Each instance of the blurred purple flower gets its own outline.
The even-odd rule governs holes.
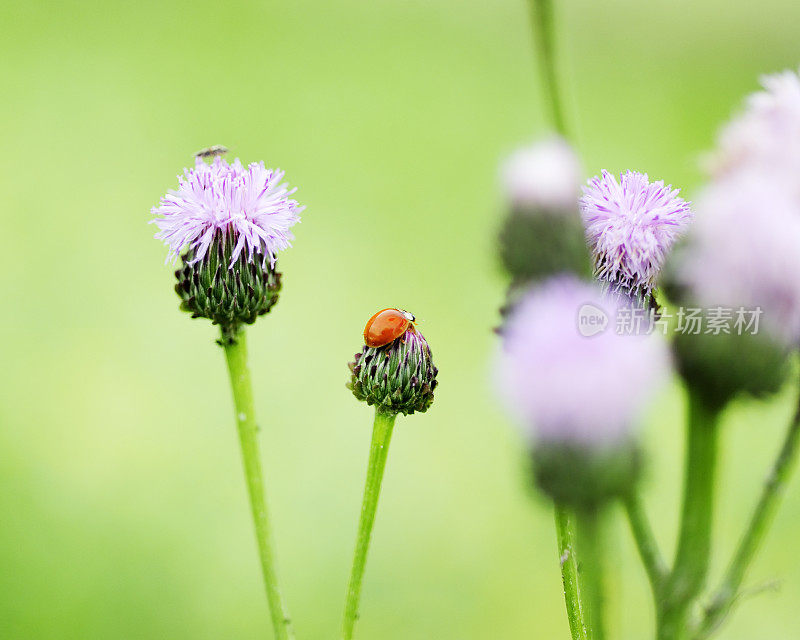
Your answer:
[[[245,169],[237,158],[232,164],[217,156],[210,165],[198,158],[193,169],[185,169],[184,175],[178,177],[179,188],[162,197],[159,206],[152,209],[152,214],[159,217],[153,221],[160,230],[155,237],[164,241],[169,248],[168,258],[176,259],[184,248],[196,249],[192,264],[203,258],[217,234],[233,233],[236,240],[231,265],[246,248],[249,261],[253,261],[255,254],[261,254],[263,263],[274,264],[276,253],[289,247],[293,237],[290,228],[300,220],[298,214],[304,209],[290,196],[296,191],[281,183],[284,173],[279,170],[266,169],[263,163],[252,163]]]
[[[748,97],[744,111],[722,129],[718,142],[718,151],[711,156],[709,167],[713,175],[718,178],[740,171],[760,171],[773,177],[779,177],[783,187],[788,189],[796,198],[800,199],[800,78],[795,71],[787,71],[762,77],[761,83],[764,90],[752,94]]]
[[[543,210],[557,212],[572,212],[576,211],[582,172],[578,158],[571,146],[562,138],[553,136],[517,150],[508,157],[501,167],[501,177],[506,196],[513,207],[525,210]]]
[[[748,308],[761,307],[763,325],[777,338],[786,343],[796,343],[800,338],[800,205],[780,185],[777,178],[755,171],[750,173],[740,172],[729,178],[713,182],[697,200],[697,222],[683,256],[680,278],[693,294],[694,299],[705,307]]]
[[[639,333],[620,335],[615,330],[615,319],[622,303],[602,292],[597,284],[589,284],[570,276],[560,276],[530,290],[513,311],[503,331],[503,343],[499,356],[497,370],[498,387],[511,412],[519,421],[528,436],[536,442],[596,446],[618,444],[631,435],[638,415],[659,385],[665,381],[670,370],[670,360],[667,348],[660,335]],[[599,330],[597,322],[604,318],[609,323]]]
[[[584,188],[584,194],[580,201],[581,212],[595,263],[596,276],[613,290],[644,298],[649,297],[660,269],[675,241],[686,229],[692,219],[692,214],[688,203],[678,196],[679,191],[661,181],[650,183],[647,174],[630,171],[620,175],[620,182],[606,170],[601,177],[593,177]]]

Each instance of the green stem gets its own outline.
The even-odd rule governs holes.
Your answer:
[[[658,603],[668,575],[668,570],[662,558],[639,494],[635,489],[624,499],[624,505],[634,539],[641,559],[646,571],[654,597],[654,601]]]
[[[581,579],[580,584],[580,590],[583,601],[583,613],[585,617],[587,629],[587,639],[592,640],[604,640],[605,636],[604,603],[605,598],[604,579],[604,562],[601,525],[601,511],[597,508],[584,508],[577,511],[577,518],[578,548],[580,555],[579,567]]]
[[[773,519],[791,473],[795,466],[800,446],[800,401],[785,436],[783,444],[764,484],[761,496],[727,571],[708,608],[697,635],[698,639],[705,638],[715,631],[724,620],[737,597],[748,568],[755,556]]]
[[[586,629],[580,599],[578,583],[578,565],[575,550],[575,537],[573,517],[565,507],[555,504],[555,521],[564,595],[568,619],[572,640],[587,640]]]
[[[552,0],[529,0],[531,23],[533,31],[533,36],[538,52],[538,56],[541,64],[544,89],[550,107],[552,120],[555,129],[563,136],[567,136],[566,126],[563,111],[556,64],[553,7]]]
[[[395,413],[385,413],[376,409],[369,459],[355,550],[348,588],[343,621],[342,636],[344,640],[352,639],[355,623],[358,617],[358,609],[366,559],[376,512],[392,432],[396,417]]]
[[[689,418],[687,422],[687,441],[683,504],[679,537],[674,565],[666,585],[659,613],[658,638],[662,640],[682,640],[688,637],[691,608],[703,588],[708,572],[711,543],[712,518],[714,506],[714,481],[717,456],[717,424],[719,409],[710,407],[697,393],[689,392]]]
[[[555,57],[555,39],[552,0],[529,0],[531,25],[541,67],[544,91],[551,113],[552,123],[559,134],[566,137],[566,127],[562,107]],[[565,599],[569,624],[573,640],[585,640],[586,630],[581,608],[572,518],[561,505],[555,504],[555,519]]]
[[[233,395],[239,436],[243,459],[248,492],[256,533],[263,575],[275,638],[282,640],[289,640],[294,637],[288,613],[282,601],[276,573],[272,539],[264,491],[257,437],[257,429],[249,368],[247,362],[246,336],[243,329],[231,336],[223,332],[221,343],[225,352]]]

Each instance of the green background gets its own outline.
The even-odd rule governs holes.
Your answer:
[[[497,185],[497,162],[514,147],[547,131],[524,0],[299,0],[292,2],[93,2],[13,0],[0,4],[0,302],[0,637],[12,639],[247,639],[270,637],[224,365],[211,325],[179,312],[164,247],[152,239],[149,211],[200,147],[225,143],[237,157],[283,167],[306,207],[294,247],[279,259],[286,285],[279,306],[250,330],[252,365],[282,579],[300,640],[336,638],[367,457],[371,412],[345,390],[346,362],[360,346],[363,323],[379,307],[401,306],[417,313],[440,368],[440,386],[431,412],[398,420],[368,566],[358,636],[367,640],[567,638],[550,508],[527,488],[522,442],[495,403],[490,373],[504,280],[495,258],[495,236],[504,210]],[[792,0],[741,1],[557,2],[568,111],[587,173],[635,168],[683,187],[690,196],[702,181],[696,159],[760,74],[800,63],[800,4]],[[768,405],[739,402],[725,416],[714,563],[715,577],[732,545],[791,412],[794,390]],[[781,591],[747,601],[719,638],[788,640],[800,636],[796,602],[800,596],[800,500],[796,478],[749,581],[781,579]],[[648,452],[647,498],[662,544],[671,549],[679,491],[682,395],[677,384],[663,394],[645,422]],[[650,635],[651,601],[626,528],[616,512],[609,525],[613,637],[638,640]]]

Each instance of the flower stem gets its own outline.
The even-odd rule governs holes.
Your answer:
[[[538,51],[538,55],[541,65],[544,90],[549,103],[553,125],[558,133],[565,137],[567,135],[555,58],[555,42],[553,12],[553,0],[529,0],[531,22],[534,40]]]
[[[738,595],[747,570],[755,556],[772,521],[790,475],[795,466],[800,446],[800,400],[794,416],[790,423],[781,448],[763,487],[760,499],[752,514],[748,525],[723,579],[706,611],[706,615],[696,636],[698,640],[707,637],[713,633],[725,619]]]
[[[358,609],[366,559],[376,512],[392,432],[396,417],[395,413],[386,413],[376,409],[365,485],[355,550],[346,599],[342,630],[342,639],[347,640],[352,639],[355,623],[358,617]]]
[[[634,539],[641,559],[646,571],[656,603],[660,602],[660,596],[667,578],[668,572],[661,555],[643,505],[640,494],[634,489],[624,500],[624,505]]]
[[[560,94],[555,58],[555,41],[552,0],[529,0],[531,25],[541,67],[544,91],[550,108],[552,123],[558,133],[565,137],[567,133]],[[555,504],[555,520],[565,600],[569,624],[573,640],[582,640],[586,638],[586,627],[582,612],[578,582],[578,563],[575,550],[573,517],[562,505]]]
[[[604,563],[601,524],[601,512],[599,508],[580,508],[576,513],[577,519],[578,549],[580,554],[579,569],[581,578],[580,585],[581,595],[583,599],[583,613],[585,617],[587,629],[587,639],[592,640],[605,640],[605,631],[604,608],[605,603],[604,572]]]
[[[264,582],[273,626],[275,639],[290,640],[294,637],[288,613],[282,601],[276,573],[273,546],[264,490],[257,438],[257,429],[249,368],[247,362],[246,336],[242,328],[231,337],[223,331],[221,343],[225,352],[233,395],[238,429],[249,499],[256,532]]]
[[[575,551],[575,541],[574,520],[572,515],[563,505],[555,504],[555,521],[564,595],[568,619],[572,640],[587,640],[586,629],[581,605],[578,581],[578,566]]]
[[[710,407],[698,394],[690,390],[683,503],[679,537],[674,565],[666,584],[658,617],[658,640],[682,640],[688,637],[688,628],[691,608],[703,588],[708,571],[711,543],[712,516],[714,507],[714,481],[717,456],[717,441],[719,408]]]

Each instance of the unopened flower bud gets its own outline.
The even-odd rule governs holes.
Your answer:
[[[349,365],[352,377],[347,385],[357,399],[366,403],[385,413],[401,413],[406,415],[426,411],[433,402],[438,370],[433,363],[431,350],[426,340],[412,322],[401,336],[382,346],[376,347],[364,346]]]
[[[248,260],[242,253],[233,262],[231,255],[236,242],[236,235],[223,233],[216,237],[201,260],[194,262],[195,251],[191,250],[182,257],[183,266],[175,272],[178,282],[174,288],[181,299],[181,309],[191,313],[193,317],[204,317],[234,333],[239,324],[252,324],[259,316],[267,313],[277,302],[281,285],[281,275],[270,262]]]
[[[582,226],[576,208],[570,212],[543,212],[538,215],[515,211],[508,216],[500,233],[500,254],[504,267],[512,277],[512,285],[517,286],[543,279],[562,273],[572,273],[588,277],[591,273],[591,264]]]
[[[720,408],[740,393],[759,398],[777,392],[788,376],[788,353],[786,348],[772,339],[768,333],[733,332],[715,334],[701,333],[678,333],[673,343],[676,367],[688,386],[704,399],[706,406]]]

